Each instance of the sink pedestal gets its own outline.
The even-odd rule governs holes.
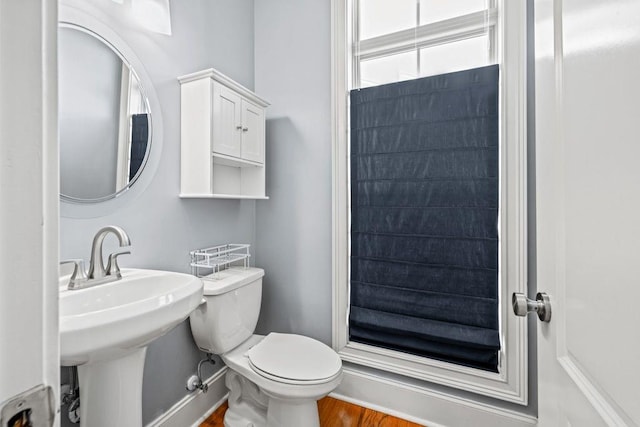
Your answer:
[[[80,386],[80,407],[81,425],[93,427],[142,427],[142,382],[146,350],[146,346],[119,358],[89,363],[77,366]]]
[[[199,278],[187,274],[141,269],[122,269],[120,280],[78,290],[68,290],[69,276],[60,277],[60,311],[60,361],[62,366],[78,366],[80,393],[80,413],[82,427],[142,427],[142,385],[146,348],[154,340],[164,335],[187,318],[202,301],[203,283]]]

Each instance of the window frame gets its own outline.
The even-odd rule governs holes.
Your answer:
[[[333,197],[332,228],[332,275],[333,311],[332,342],[343,361],[476,393],[486,396],[523,405],[528,405],[528,345],[527,322],[511,313],[510,295],[514,292],[527,293],[527,206],[526,187],[527,183],[526,132],[526,0],[492,0],[499,13],[489,12],[490,18],[495,20],[496,59],[500,66],[500,184],[499,315],[501,338],[498,373],[491,372],[354,342],[348,339],[350,218],[348,90],[355,85],[353,41],[355,28],[353,17],[354,4],[359,0],[332,0],[332,175]],[[477,28],[478,14],[485,16],[486,12],[477,12],[465,16],[422,26],[416,32],[412,29],[370,39],[360,47],[358,54],[380,48],[382,39],[397,37],[408,31],[425,35],[426,42],[443,42],[431,31],[434,27],[459,28],[465,20]]]
[[[419,54],[422,49],[465,40],[489,33],[490,40],[497,41],[496,32],[498,14],[496,4],[497,0],[488,0],[488,9],[484,11],[478,11],[452,18],[370,38],[360,41],[351,53],[352,72],[350,88],[360,88],[360,61],[374,59],[392,55],[414,51],[418,51],[418,69],[420,64]],[[349,18],[351,26],[349,46],[355,46],[353,41],[359,31],[357,20],[352,12]],[[490,49],[489,63],[495,63],[497,56],[497,47],[493,42]],[[363,0],[348,0],[351,11],[359,9],[359,5]]]

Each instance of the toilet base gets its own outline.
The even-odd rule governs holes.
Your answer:
[[[267,427],[298,427],[302,426],[309,427],[320,427],[318,409],[316,400],[306,400],[302,401],[288,400],[287,401],[275,398],[270,398],[268,407],[267,420]]]
[[[225,384],[229,390],[228,407],[224,419],[224,427],[244,427],[248,426],[257,427],[320,427],[316,399],[301,399],[297,398],[285,399],[278,397],[269,396],[265,393],[255,384],[233,370],[229,369],[226,375]]]
[[[267,410],[269,399],[256,385],[233,370],[229,369],[226,375],[225,384],[229,390],[228,404],[228,408],[225,414],[224,421],[225,427],[244,427],[248,426],[259,427],[267,427]]]

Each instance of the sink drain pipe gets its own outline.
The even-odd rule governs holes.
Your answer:
[[[70,374],[69,384],[66,384],[61,387],[61,407],[68,405],[68,409],[67,414],[69,419],[72,423],[77,424],[80,422],[80,408],[79,385],[77,367],[73,365],[70,369]]]

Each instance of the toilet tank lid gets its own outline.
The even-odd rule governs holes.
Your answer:
[[[243,267],[232,267],[225,270],[207,276],[201,277],[204,284],[203,295],[219,295],[231,291],[255,281],[263,277],[264,275],[264,269],[252,267],[247,268]]]

